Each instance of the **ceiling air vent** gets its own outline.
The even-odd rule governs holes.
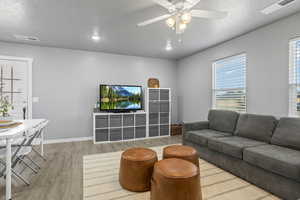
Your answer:
[[[30,41],[40,41],[38,37],[32,36],[18,35],[14,35],[14,36],[17,40]]]
[[[289,4],[295,1],[296,0],[283,0],[278,3],[278,4],[282,6],[288,5]]]
[[[282,0],[278,2],[267,7],[261,11],[262,13],[267,15],[279,10],[282,8],[285,8],[283,7],[287,6],[297,0]]]

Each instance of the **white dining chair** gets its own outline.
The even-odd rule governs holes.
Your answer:
[[[30,132],[31,133],[24,134],[24,136],[14,141],[13,140],[12,149],[12,172],[16,177],[22,181],[27,185],[30,185],[29,181],[22,177],[22,173],[23,173],[25,169],[29,168],[31,170],[35,173],[38,173],[38,170],[41,169],[40,165],[32,159],[29,155],[32,151],[44,160],[46,160],[39,152],[34,149],[33,144],[34,146],[34,142],[39,136],[40,138],[41,133],[43,130],[44,126],[39,126]],[[5,145],[2,141],[2,143],[0,143],[0,164],[1,164],[3,168],[0,172],[0,178],[1,176],[5,178],[5,173],[6,165],[4,161],[6,157],[5,150]],[[23,168],[18,172],[16,171],[17,166],[21,166],[22,164]],[[26,162],[29,161],[30,163]]]

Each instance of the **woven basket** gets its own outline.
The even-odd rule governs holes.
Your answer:
[[[148,81],[148,87],[151,88],[159,88],[160,87],[159,80],[155,78],[149,78]]]
[[[172,136],[177,135],[182,135],[182,127],[183,129],[182,125],[178,124],[172,124],[171,127],[171,134]]]

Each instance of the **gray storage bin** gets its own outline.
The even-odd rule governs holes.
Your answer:
[[[100,115],[98,116],[99,115],[95,116],[95,128],[107,128],[108,126],[108,115]]]
[[[123,115],[123,126],[134,126],[134,115],[132,114],[128,114],[130,115]]]
[[[160,124],[169,124],[169,113],[160,113]]]
[[[110,129],[110,141],[118,141],[122,140],[122,130],[121,128],[117,128],[115,129]]]
[[[108,135],[108,129],[96,129],[95,132],[95,141],[98,142],[108,141],[109,140]]]
[[[135,138],[145,138],[146,136],[146,127],[135,127]]]
[[[149,126],[149,137],[154,137],[159,136],[159,126]]]
[[[135,139],[134,138],[134,128],[132,127],[128,128],[123,128],[123,140]]]
[[[159,124],[159,114],[157,113],[150,113],[149,116],[149,124],[151,125],[155,125]]]
[[[160,91],[160,100],[164,100],[169,101],[169,90],[167,89],[163,89],[161,90]]]
[[[157,89],[149,89],[149,98],[150,102],[152,100],[159,100],[159,90]]]
[[[122,116],[120,115],[110,115],[110,127],[121,127],[122,125]]]
[[[146,124],[146,114],[136,114],[135,122],[135,126],[145,126]]]
[[[169,112],[170,111],[169,106],[169,102],[160,102],[160,112]]]
[[[160,106],[159,102],[149,102],[149,113],[158,113],[160,109]]]
[[[161,125],[160,128],[160,136],[165,136],[169,135],[169,125]]]

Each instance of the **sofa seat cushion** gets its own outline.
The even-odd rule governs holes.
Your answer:
[[[243,160],[253,165],[264,169],[283,176],[300,182],[300,151],[274,145],[264,145],[262,146],[253,147],[244,149],[244,153]]]
[[[262,115],[248,114],[240,114],[237,125],[235,133],[235,135],[261,141],[269,143],[271,139],[274,130],[277,124],[277,119],[273,116]]]
[[[203,129],[205,130],[189,131],[185,134],[185,139],[189,141],[200,145],[207,146],[207,142],[209,138],[224,137],[228,136],[232,136],[231,134],[223,132],[221,132],[209,129]]]
[[[281,118],[276,128],[271,140],[271,144],[279,145],[297,150],[300,150],[300,119],[298,118]]]
[[[232,156],[236,158],[243,159],[243,149],[249,147],[255,147],[261,145],[265,145],[266,143],[242,137],[232,136],[233,137],[213,138],[209,138],[208,141],[208,148],[216,151],[222,153]]]
[[[235,129],[236,125],[239,115],[240,114],[234,111],[222,110],[210,110],[208,116],[209,124],[209,128],[214,130],[231,133],[233,134]]]

